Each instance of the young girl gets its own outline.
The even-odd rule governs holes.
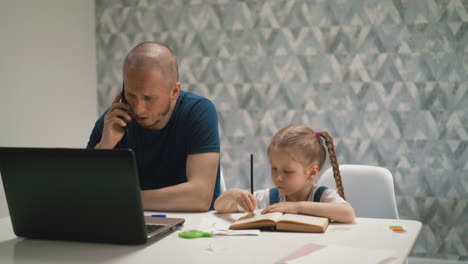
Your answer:
[[[353,223],[355,218],[354,209],[344,199],[344,193],[338,164],[332,139],[327,132],[316,132],[312,129],[303,125],[290,125],[280,130],[273,138],[268,148],[268,153],[271,166],[271,175],[276,188],[257,191],[252,194],[245,190],[235,188],[225,192],[219,196],[214,205],[215,210],[221,213],[228,213],[243,210],[251,212],[257,208],[264,209],[261,213],[276,212],[310,215],[325,217],[343,223]],[[313,180],[317,177],[326,159],[326,151],[321,141],[327,145],[338,191],[314,184]]]

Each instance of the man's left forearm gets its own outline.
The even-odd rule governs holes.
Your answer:
[[[176,185],[159,189],[141,191],[142,202],[144,210],[151,211],[208,211],[210,207],[213,195],[214,185],[210,188],[206,188],[206,185],[201,188],[194,183],[187,182]]]

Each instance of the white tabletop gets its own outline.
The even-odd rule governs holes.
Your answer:
[[[421,229],[421,223],[417,221],[363,218],[357,218],[355,224],[347,225],[332,223],[324,234],[277,232],[263,232],[258,236],[227,237],[223,236],[217,237],[193,239],[183,239],[178,237],[178,233],[184,230],[196,229],[203,219],[217,217],[211,212],[205,213],[167,213],[168,217],[181,217],[187,219],[181,231],[177,231],[157,241],[152,241],[145,245],[131,246],[90,243],[36,240],[19,238],[14,235],[9,217],[0,219],[0,263],[146,263],[274,263],[305,245],[311,243],[326,245],[335,245],[374,249],[393,250],[395,259],[389,263],[403,263],[411,250]],[[402,226],[408,231],[404,233],[393,233],[387,228],[392,225]],[[232,214],[233,219],[241,215]]]

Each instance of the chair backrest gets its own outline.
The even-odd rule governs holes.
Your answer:
[[[399,219],[394,190],[393,178],[391,173],[386,169],[381,167],[362,165],[340,165],[340,169],[346,200],[353,206],[357,217],[383,218],[392,219]],[[318,184],[330,187],[336,187],[334,178],[332,168],[328,168],[322,175],[318,181]]]
[[[226,186],[223,173],[222,168],[220,168],[220,194],[226,191]]]

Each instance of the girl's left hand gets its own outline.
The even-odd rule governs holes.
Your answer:
[[[262,214],[264,214],[272,212],[280,212],[285,213],[298,214],[299,212],[299,207],[297,202],[281,202],[269,206],[262,211]]]

